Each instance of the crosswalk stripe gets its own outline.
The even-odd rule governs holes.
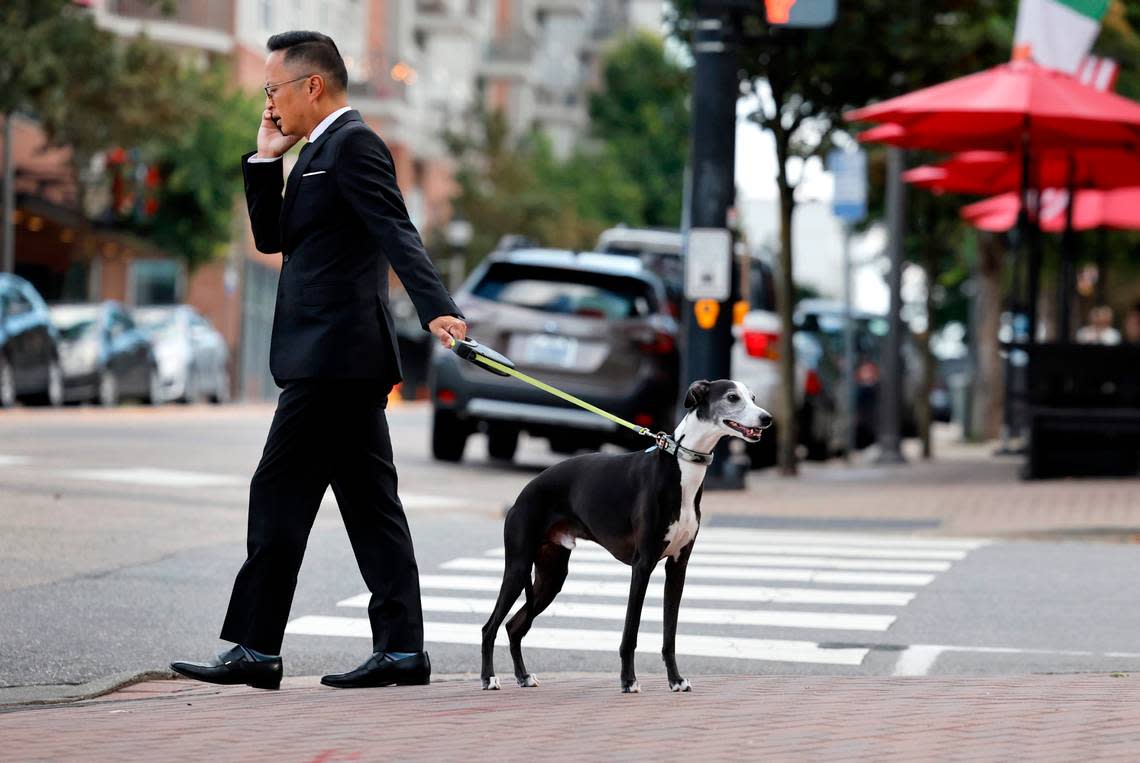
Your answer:
[[[808,569],[758,568],[734,567],[708,567],[690,563],[687,569],[687,578],[753,580],[832,584],[923,586],[933,581],[934,575],[884,572],[823,571]],[[630,567],[617,562],[610,563],[580,562],[575,560],[570,563],[569,575],[630,577]],[[503,572],[503,562],[497,559],[477,558],[458,558],[442,564],[441,569],[482,572]],[[655,572],[659,575],[663,567],[659,566]]]
[[[869,650],[865,648],[822,648],[814,642],[677,634],[676,653],[689,656],[857,666],[861,664]],[[524,643],[527,648],[598,651],[616,652],[622,635],[620,631],[535,627],[529,632]],[[286,629],[287,634],[372,638],[369,619],[325,616],[304,616],[289,623]],[[425,642],[479,645],[483,641],[479,624],[424,622],[424,638]],[[661,641],[662,633],[641,632],[638,639],[642,644]],[[498,643],[505,645],[505,634],[500,632]]]
[[[716,541],[705,541],[703,534],[698,536],[693,554],[735,554],[783,556],[788,555],[825,555],[830,557],[878,559],[905,562],[936,560],[956,561],[965,558],[969,551],[938,549],[888,549],[834,546],[746,543],[727,543]],[[599,545],[593,542],[578,540],[576,550],[605,550]],[[500,548],[494,553],[501,556],[504,551]]]
[[[872,548],[848,546],[831,546],[807,544],[748,542],[723,542],[715,540],[708,541],[698,536],[696,547],[709,552],[783,554],[820,554],[839,557],[903,559],[921,559],[962,560],[969,552],[964,550],[901,548]]]
[[[231,475],[142,467],[136,468],[106,469],[66,470],[58,472],[59,476],[91,481],[101,481],[144,486],[152,486],[182,488],[195,488],[233,486],[243,486],[249,484],[249,478]]]
[[[682,603],[680,619],[684,623],[860,631],[887,631],[896,619],[893,615],[852,614],[823,612],[764,610],[750,610],[690,607]],[[626,605],[554,601],[540,616],[540,620],[549,617],[625,621]],[[495,600],[436,596],[421,596],[422,607],[425,612],[442,612],[488,616],[493,609]],[[641,618],[643,622],[663,622],[663,610],[657,607],[644,607]],[[366,607],[368,602],[355,597],[341,602],[337,606]]]
[[[707,566],[727,565],[740,566],[807,567],[829,569],[930,572],[944,572],[952,567],[952,562],[946,561],[858,559],[838,559],[816,556],[792,556],[732,554],[707,551],[698,543],[690,560],[690,570],[696,565]],[[614,557],[607,551],[597,546],[592,545],[588,548],[579,546],[573,553],[573,559],[584,561],[613,561]],[[484,556],[502,558],[504,554],[502,547],[486,551]]]
[[[990,540],[975,538],[932,538],[912,536],[890,536],[866,534],[763,530],[749,528],[701,527],[701,536],[709,539],[740,540],[751,540],[769,543],[806,543],[836,545],[848,545],[866,547],[937,548],[973,550],[990,544]]]
[[[684,596],[685,601],[703,600],[767,602],[794,604],[817,604],[906,606],[915,595],[909,592],[817,589],[751,586],[736,586],[695,584],[686,586]],[[498,592],[501,582],[500,577],[485,577],[450,575],[420,575],[421,589],[436,590]],[[567,580],[562,588],[562,594],[624,598],[629,598],[629,584],[624,582]],[[650,581],[647,596],[657,599],[663,599],[663,580],[655,579]],[[367,601],[369,594],[360,594],[360,600]]]

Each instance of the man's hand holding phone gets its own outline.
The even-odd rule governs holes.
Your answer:
[[[284,135],[281,131],[268,108],[263,113],[262,119],[257,138],[258,157],[265,158],[274,158],[282,156],[299,141],[301,136]]]

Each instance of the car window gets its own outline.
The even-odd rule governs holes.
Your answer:
[[[27,314],[34,310],[33,303],[22,293],[20,289],[13,289],[9,291],[5,300],[5,314],[10,317]]]
[[[606,274],[518,265],[507,263],[498,263],[492,265],[472,290],[474,295],[489,300],[552,313],[618,319],[650,315],[656,307],[650,286],[640,280]]]
[[[76,308],[64,307],[52,309],[51,316],[60,333],[62,339],[66,341],[75,341],[91,334],[98,321],[97,311],[93,308]]]
[[[749,269],[749,293],[748,298],[750,309],[759,309],[773,312],[777,311],[774,280],[772,270],[762,263],[753,261]]]

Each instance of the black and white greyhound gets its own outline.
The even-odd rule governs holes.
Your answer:
[[[699,529],[702,486],[714,446],[725,434],[756,442],[773,417],[758,405],[746,386],[733,380],[695,381],[686,392],[685,415],[674,432],[675,444],[627,454],[590,454],[571,458],[543,471],[524,488],[506,516],[504,529],[505,571],[497,602],[482,632],[482,689],[501,689],[492,664],[496,633],[520,594],[525,591],[525,603],[506,626],[517,683],[525,688],[539,685],[536,677],[525,669],[520,646],[535,617],[551,604],[567,577],[569,557],[578,537],[596,542],[633,570],[620,650],[622,692],[640,692],[634,669],[634,655],[642,609],[652,571],[661,559],[666,558],[663,655],[672,691],[691,691],[691,684],[678,673],[675,657],[675,635],[687,564]]]

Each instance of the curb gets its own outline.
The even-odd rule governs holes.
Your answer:
[[[99,697],[143,681],[172,679],[177,675],[170,670],[149,670],[145,671],[132,671],[117,673],[80,684],[29,685],[0,688],[0,708],[5,709],[21,706],[49,705],[70,703]]]

